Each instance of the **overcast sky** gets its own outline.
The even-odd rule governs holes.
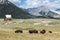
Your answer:
[[[10,1],[16,5],[16,6],[27,9],[27,8],[31,8],[38,7],[42,5],[45,5],[53,9],[60,8],[60,0],[8,0]]]

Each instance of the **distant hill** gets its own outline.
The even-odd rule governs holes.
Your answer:
[[[5,18],[3,17],[7,14],[11,14],[13,18],[32,18],[32,14],[31,16],[28,12],[25,11],[21,8],[19,8],[12,3],[8,1],[8,3],[6,4],[0,4],[0,18]]]
[[[34,8],[30,8],[25,11],[29,12],[31,15],[38,16],[43,16],[39,13],[42,11],[43,12],[48,12],[49,10],[50,9],[46,6],[39,6],[41,7]]]
[[[41,6],[36,8],[30,8],[25,10],[28,12],[32,15],[39,17],[43,16],[42,17],[54,18],[60,18],[60,13],[49,8],[50,7],[45,6]]]

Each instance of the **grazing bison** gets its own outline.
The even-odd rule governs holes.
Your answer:
[[[23,33],[23,31],[21,30],[16,30],[15,33]]]
[[[46,33],[46,29],[45,31],[44,29],[40,31],[41,34],[45,34]]]
[[[49,31],[49,33],[52,33],[52,31]]]
[[[29,33],[38,33],[38,31],[36,30],[29,30]]]

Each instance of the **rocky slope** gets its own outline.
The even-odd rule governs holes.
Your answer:
[[[37,16],[48,17],[55,18],[59,18],[60,17],[60,13],[49,8],[50,7],[45,6],[41,6],[36,8],[30,8],[25,10],[28,12],[32,15]]]

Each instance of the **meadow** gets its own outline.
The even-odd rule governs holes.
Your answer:
[[[12,19],[12,21],[4,21],[4,19],[0,19],[0,40],[60,40],[60,19],[53,19],[41,18],[37,19],[39,18],[35,19]],[[38,30],[39,33],[37,34],[31,34],[28,32],[30,29],[34,29]],[[23,30],[23,33],[15,33],[14,31],[16,30],[19,29]],[[40,31],[43,29],[47,30],[46,31],[46,33],[45,34],[41,34]],[[51,34],[47,31],[52,31],[54,33]]]

